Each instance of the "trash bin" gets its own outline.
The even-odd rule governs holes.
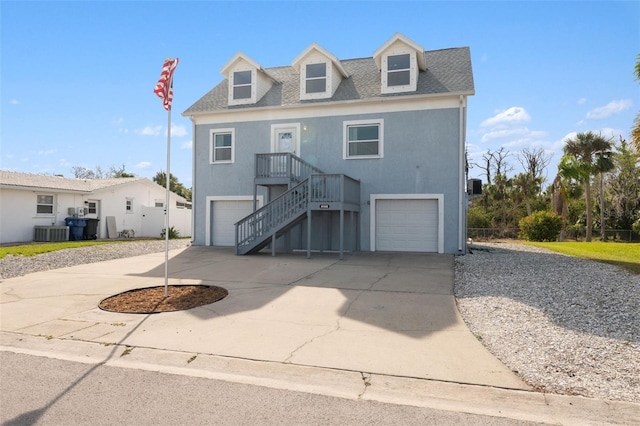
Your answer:
[[[84,227],[86,227],[86,220],[84,219],[73,217],[66,217],[65,220],[65,224],[70,227],[70,236],[69,240],[72,241],[82,240],[83,238]]]
[[[84,227],[83,238],[87,240],[95,240],[99,237],[97,235],[98,233],[98,225],[99,219],[93,218],[85,218],[86,226]]]

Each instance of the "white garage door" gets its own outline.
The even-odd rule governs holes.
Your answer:
[[[235,246],[235,223],[253,212],[253,201],[249,200],[217,200],[212,202],[211,211],[211,228],[212,232],[211,239],[211,244],[215,246]]]
[[[375,247],[376,251],[404,251],[427,252],[438,252],[438,201],[430,199],[399,199],[395,200],[380,199],[376,201]]]

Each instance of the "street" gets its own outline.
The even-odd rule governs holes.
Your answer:
[[[359,400],[355,400],[200,378],[74,362],[9,352],[0,352],[0,417],[3,425],[123,425],[285,425],[353,425],[357,424],[390,425],[529,425],[534,423],[484,416]]]

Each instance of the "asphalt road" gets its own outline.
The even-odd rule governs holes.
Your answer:
[[[100,365],[91,365],[55,359],[0,351],[0,418],[3,425],[266,425],[519,425],[535,424],[499,418],[367,401],[345,399],[222,381]]]

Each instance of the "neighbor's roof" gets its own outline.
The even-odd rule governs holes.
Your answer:
[[[470,95],[474,94],[474,85],[469,47],[424,51],[427,67],[426,71],[419,71],[417,91],[392,94],[382,94],[380,71],[372,57],[357,59],[341,60],[340,62],[350,77],[343,80],[332,98],[315,100],[300,100],[300,76],[292,66],[277,67],[264,69],[268,74],[278,81],[256,104],[228,106],[228,79],[222,81],[185,111],[182,114],[186,116],[202,113],[247,108],[304,105],[304,104],[342,101],[365,100],[413,95],[466,94]]]
[[[0,185],[4,188],[14,187],[22,189],[27,188],[89,193],[98,190],[138,181],[148,181],[148,179],[143,177],[100,179],[81,179],[60,177],[8,171],[0,171]]]

